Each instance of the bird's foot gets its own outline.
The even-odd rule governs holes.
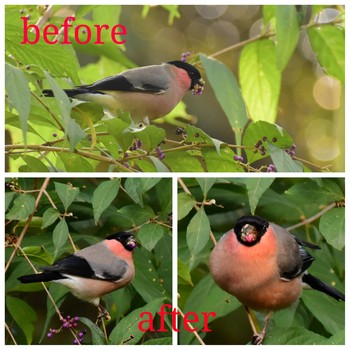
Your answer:
[[[262,345],[263,341],[265,337],[265,331],[263,331],[259,333],[255,333],[253,336],[251,341],[253,345]]]
[[[262,345],[263,342],[265,337],[266,331],[273,313],[274,312],[270,311],[265,318],[265,320],[263,328],[261,332],[255,332],[252,338],[252,344],[255,345]]]
[[[98,313],[96,323],[97,324],[103,320],[104,319],[108,321],[112,318],[111,317],[106,309],[100,305],[98,305]]]

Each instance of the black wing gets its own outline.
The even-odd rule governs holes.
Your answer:
[[[94,278],[94,272],[88,262],[84,258],[74,255],[70,255],[56,262],[54,265],[42,268],[44,272],[49,271],[60,272],[58,273],[67,274],[89,278]]]
[[[299,258],[289,271],[284,270],[281,274],[281,278],[287,280],[292,280],[292,279],[297,277],[304,273],[314,260],[314,258],[304,249],[304,245],[305,246],[311,247],[315,249],[319,249],[319,247],[310,243],[306,242],[303,241],[293,236],[293,237],[298,245],[297,246]]]

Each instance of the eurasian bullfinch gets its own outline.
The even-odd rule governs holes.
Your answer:
[[[102,317],[109,318],[109,314],[100,304],[100,297],[106,294],[123,287],[131,282],[135,273],[132,255],[133,251],[136,246],[136,240],[134,236],[128,233],[122,232],[110,235],[103,241],[83,249],[58,261],[51,266],[41,268],[43,273],[22,276],[18,278],[22,283],[47,282],[51,281],[63,284],[69,288],[74,296],[82,300],[90,302],[98,307],[99,312],[98,319]]]
[[[141,122],[146,118],[155,119],[163,116],[171,112],[184,96],[187,91],[192,90],[192,94],[201,94],[204,88],[204,82],[198,70],[191,64],[181,61],[172,61],[158,65],[154,65],[131,69],[125,71],[117,75],[108,77],[89,85],[78,86],[76,88],[64,90],[68,97],[90,102],[94,102],[99,104],[113,113],[119,109],[130,112],[132,119],[136,122]],[[53,90],[43,90],[43,94],[48,97],[53,97]]]
[[[304,248],[304,246],[314,249],[320,249],[316,245],[302,241],[291,234],[285,229],[275,224],[270,223],[258,216],[243,216],[237,222],[233,229],[224,234],[214,248],[210,256],[210,270],[214,280],[222,289],[233,295],[243,304],[249,308],[260,311],[269,311],[262,333],[254,334],[252,341],[255,344],[262,344],[269,320],[273,311],[286,308],[295,302],[299,297],[305,284],[312,288],[325,293],[337,300],[345,301],[345,295],[331,286],[324,283],[306,271],[314,259]]]

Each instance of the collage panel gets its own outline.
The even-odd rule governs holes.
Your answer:
[[[157,313],[163,304],[172,304],[172,178],[16,178],[6,180],[6,203],[5,226],[6,238],[5,261],[5,297],[6,307],[5,318],[6,330],[5,345],[57,345],[90,344],[99,345],[108,344],[121,345],[142,344],[147,345],[172,344],[171,321],[166,317],[160,318]]]
[[[242,345],[247,344],[284,345],[345,345],[345,178],[339,178],[185,178],[178,178],[178,304],[185,317],[180,321],[179,345]]]
[[[5,7],[5,73],[6,172],[305,172],[343,172],[345,168],[345,5],[169,5],[165,6],[129,5],[28,5],[9,5]]]

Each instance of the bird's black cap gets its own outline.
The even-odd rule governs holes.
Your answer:
[[[131,251],[135,248],[137,244],[137,240],[136,239],[132,234],[125,232],[117,232],[119,233],[114,233],[106,237],[106,239],[110,240],[114,240],[113,239],[118,241],[123,245],[126,250]]]
[[[248,246],[252,246],[258,243],[263,235],[266,233],[268,226],[269,228],[269,223],[261,217],[255,215],[253,216],[243,216],[237,220],[236,224],[234,227],[234,231],[237,237],[238,241],[244,245]]]
[[[191,79],[191,83],[190,90],[195,88],[196,84],[197,85],[203,86],[203,83],[200,72],[192,65],[188,63],[178,60],[174,60],[176,61],[170,61],[166,63],[171,64],[186,71]]]

